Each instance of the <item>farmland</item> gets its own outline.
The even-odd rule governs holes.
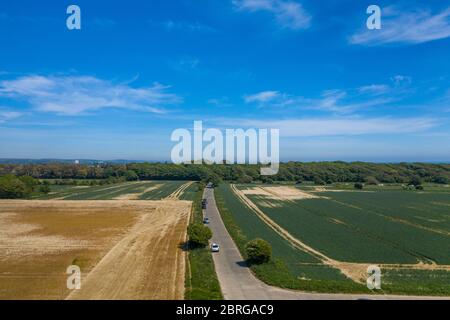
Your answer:
[[[275,261],[269,265],[254,267],[254,272],[262,279],[271,284],[297,289],[309,289],[317,291],[333,291],[337,286],[346,291],[362,291],[366,267],[371,264],[379,264],[386,276],[383,291],[413,294],[450,294],[450,247],[449,226],[450,216],[446,208],[450,203],[450,194],[445,192],[411,192],[393,188],[357,192],[353,190],[316,188],[296,188],[292,186],[251,185],[224,185],[218,188],[218,201],[224,220],[228,220],[227,226],[241,249],[246,240],[260,237],[272,243]],[[426,276],[444,281],[429,281]]]
[[[184,201],[179,198],[193,198],[197,186],[185,181],[165,181],[159,182],[147,181],[122,183],[102,186],[52,186],[49,194],[40,196],[40,200],[0,200],[0,299],[182,299],[184,295],[186,256],[180,246],[186,239],[186,229],[191,211],[191,201]],[[66,268],[70,265],[78,265],[82,272],[82,289],[71,293],[66,286]]]
[[[160,298],[183,298],[184,258],[178,246],[184,239],[190,203],[182,201],[84,201],[14,201],[4,200],[1,207],[2,231],[0,250],[1,261],[0,268],[0,295],[2,299],[61,299],[67,296],[65,269],[72,264],[78,265],[87,276],[81,291],[71,298],[132,298],[137,299]],[[114,283],[120,283],[121,279],[115,277],[127,277],[127,290],[122,291],[120,287],[114,287]],[[150,243],[160,243],[157,250],[151,250]],[[148,277],[145,288],[141,286],[142,277]],[[154,290],[163,286],[172,290]],[[153,276],[164,273],[164,277]]]
[[[80,290],[72,291],[67,299],[184,299],[184,289],[185,265],[186,258],[185,253],[179,247],[186,239],[186,229],[190,212],[191,203],[184,201],[133,201],[139,206],[144,203],[148,206],[153,206],[153,212],[149,212],[140,217],[140,219],[126,235],[109,251],[87,276]]]
[[[0,208],[0,299],[182,299],[220,299],[222,295],[213,266],[211,254],[207,248],[190,250],[188,260],[179,245],[185,241],[187,221],[191,212],[191,222],[202,223],[201,201],[202,197],[201,184],[187,181],[137,181],[93,186],[77,185],[51,185],[49,194],[36,194],[32,200],[2,200]],[[357,191],[347,184],[328,187],[309,185],[229,184],[223,183],[216,190],[216,201],[225,224],[243,255],[246,242],[255,238],[263,238],[273,246],[273,260],[267,264],[250,266],[256,276],[268,284],[285,288],[321,292],[368,292],[364,280],[367,265],[376,264],[383,270],[381,293],[392,293],[434,295],[450,295],[450,239],[450,194],[445,187],[427,186],[425,191],[406,191],[395,185],[369,187],[362,191]],[[66,287],[66,267],[72,264],[80,266],[83,275],[82,290],[71,293]],[[114,283],[127,283],[126,288]]]
[[[34,199],[47,200],[51,199],[56,200],[159,200],[170,197],[175,192],[184,185],[189,188],[188,181],[141,181],[137,182],[127,182],[110,185],[98,186],[51,186],[52,189],[50,193],[46,195],[41,195]],[[184,189],[176,196],[182,196]]]

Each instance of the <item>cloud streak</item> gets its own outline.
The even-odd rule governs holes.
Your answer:
[[[287,29],[296,30],[305,29],[309,28],[311,21],[311,16],[306,11],[300,3],[294,1],[272,0],[233,0],[233,3],[236,9],[240,11],[246,11],[251,12],[264,11],[272,13],[275,19],[280,26]]]
[[[404,80],[409,78],[402,76],[397,76],[392,79],[393,85],[385,84],[372,84],[350,89],[337,89],[325,90],[317,97],[306,97],[293,95],[276,91],[264,91],[244,96],[244,101],[249,104],[253,103],[261,107],[269,107],[280,108],[284,107],[331,112],[338,114],[348,114],[363,109],[376,106],[381,106],[398,100],[409,83]]]
[[[14,111],[2,110],[0,110],[0,123],[4,123],[4,122],[18,118],[22,116],[23,114],[24,113]]]
[[[280,135],[283,137],[310,137],[333,136],[383,135],[386,134],[405,134],[423,132],[433,128],[438,125],[437,120],[430,118],[422,118],[417,118],[323,118],[316,119],[312,118],[283,120],[252,120],[228,119],[219,121],[222,125],[229,126],[241,126],[245,128],[267,128],[280,129]]]
[[[276,99],[280,97],[280,93],[277,91],[265,91],[254,94],[245,96],[244,99],[246,103],[258,102],[259,103],[264,103],[275,100]]]
[[[120,108],[155,113],[165,113],[163,106],[180,103],[182,98],[167,92],[168,87],[157,84],[147,88],[135,88],[123,83],[116,84],[112,82],[90,76],[48,76],[30,75],[11,80],[0,81],[0,96],[12,99],[26,101],[36,110],[66,115],[77,115],[96,110],[108,108]]]
[[[392,7],[382,8],[382,28],[379,30],[371,30],[365,29],[351,36],[350,43],[354,44],[367,45],[371,46],[387,44],[417,44],[446,38],[450,37],[450,7],[436,14],[432,14],[429,10],[417,10],[410,12],[403,12]]]

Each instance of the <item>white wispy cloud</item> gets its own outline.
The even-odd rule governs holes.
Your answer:
[[[438,121],[432,118],[423,118],[420,117],[416,118],[316,118],[295,119],[285,120],[256,120],[234,119],[224,119],[217,121],[222,125],[227,126],[249,128],[265,128],[280,129],[280,135],[283,137],[309,137],[332,136],[380,135],[381,134],[405,134],[423,132],[433,128],[439,124]]]
[[[389,92],[390,88],[388,85],[382,84],[373,84],[371,85],[363,86],[357,89],[361,93],[369,93],[377,95],[382,94]]]
[[[244,96],[244,99],[246,103],[250,103],[254,102],[263,103],[268,102],[280,97],[280,93],[277,91],[265,91],[254,94]]]
[[[32,107],[40,111],[69,115],[76,115],[87,112],[107,108],[121,108],[156,113],[165,113],[164,106],[181,102],[181,98],[174,94],[166,92],[169,87],[158,84],[145,88],[133,88],[127,83],[116,83],[90,76],[50,76],[31,75],[9,80],[0,81],[0,96],[12,99],[26,100]]]
[[[20,117],[24,114],[21,112],[12,111],[6,110],[1,110],[0,108],[0,123],[3,123],[9,120],[12,120]]]
[[[317,97],[306,97],[293,95],[277,91],[266,91],[244,96],[245,103],[255,103],[262,107],[272,107],[276,108],[285,107],[295,108],[307,110],[313,110],[326,111],[341,114],[348,114],[366,108],[377,106],[384,105],[397,100],[403,89],[400,85],[401,80],[396,80],[396,86],[391,86],[387,84],[373,84],[345,90],[339,89],[325,90]]]
[[[369,30],[366,28],[350,37],[350,42],[354,44],[371,45],[390,44],[396,43],[401,44],[416,44],[435,40],[444,39],[450,37],[450,6],[439,13],[432,14],[430,10],[421,10],[417,9],[413,11],[402,10],[392,7],[382,8],[382,26],[380,30]]]
[[[412,82],[412,78],[408,76],[400,75],[396,75],[392,77],[391,80],[394,84],[398,86],[401,85],[407,85],[411,83]]]
[[[311,20],[310,14],[303,8],[302,4],[294,1],[274,0],[233,0],[233,4],[238,10],[251,12],[264,11],[272,13],[279,25],[285,28],[295,30],[306,29],[310,26]]]

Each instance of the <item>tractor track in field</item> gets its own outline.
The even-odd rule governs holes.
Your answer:
[[[115,185],[107,187],[96,189],[98,190],[88,190],[88,188],[90,187],[79,189],[83,191],[79,192],[69,193],[69,194],[59,197],[51,199],[49,200],[71,200],[66,198],[83,195],[89,193],[97,193],[102,192],[108,190],[114,190],[101,195],[101,197],[105,196],[106,195],[114,193],[122,188],[138,183],[139,182],[133,182],[135,183],[123,184]],[[95,200],[95,196],[93,199],[86,199],[89,200]]]
[[[188,182],[182,185],[173,192],[168,196],[163,200],[178,200],[184,192],[193,182],[191,181]]]

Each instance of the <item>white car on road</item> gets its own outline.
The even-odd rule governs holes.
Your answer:
[[[220,248],[218,244],[214,243],[211,245],[211,251],[214,252],[219,252]]]

